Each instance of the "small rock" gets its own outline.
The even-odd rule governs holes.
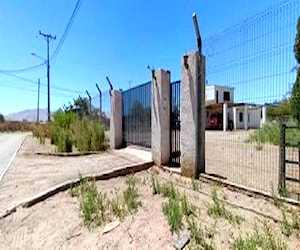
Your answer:
[[[190,239],[190,233],[189,231],[185,231],[181,233],[180,234],[175,240],[174,238],[173,245],[177,250],[180,250],[184,249],[185,246],[189,243]]]
[[[107,224],[104,228],[102,232],[102,234],[104,234],[109,232],[116,228],[118,225],[119,227],[120,222],[118,221],[114,221],[112,222]]]

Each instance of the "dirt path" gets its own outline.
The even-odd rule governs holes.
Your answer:
[[[105,152],[98,154],[86,156],[68,157],[63,157],[36,155],[35,152],[48,151],[52,147],[48,144],[41,146],[36,139],[29,135],[25,140],[20,150],[12,164],[0,183],[0,214],[10,207],[16,205],[22,201],[29,198],[38,193],[63,182],[73,179],[78,178],[79,174],[83,176],[90,174],[100,174],[107,171],[119,169],[134,165],[146,163],[151,161],[151,156],[150,152],[143,152],[137,149],[127,149],[110,152]]]

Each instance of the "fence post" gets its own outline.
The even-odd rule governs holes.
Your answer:
[[[152,93],[151,110],[151,145],[152,157],[155,164],[160,165],[168,164],[170,156],[170,72],[160,69],[154,73],[152,80],[151,89]]]
[[[198,51],[184,56],[182,64],[182,76],[181,97],[180,116],[181,120],[180,143],[181,157],[180,162],[182,175],[189,177],[197,177],[201,173],[205,173],[205,57],[201,55],[201,57]],[[196,97],[199,96],[199,99]]]
[[[285,164],[286,157],[285,152],[285,143],[286,125],[282,122],[284,121],[280,121],[280,145],[279,162],[280,166],[279,167],[279,184],[278,189],[279,191],[284,189],[285,187],[285,179],[286,175]]]
[[[118,90],[111,90],[110,93],[111,112],[110,121],[110,145],[111,149],[116,149],[121,148],[122,144],[122,92]]]
[[[223,131],[224,131],[226,132],[228,128],[228,115],[227,117],[228,111],[228,105],[229,104],[225,103],[223,105]]]

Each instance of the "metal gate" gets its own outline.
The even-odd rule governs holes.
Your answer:
[[[142,146],[145,147],[151,147],[151,81],[127,90],[122,92],[122,112],[123,116],[122,119],[123,141],[123,145],[125,146],[129,144]]]
[[[292,198],[298,199],[300,202],[300,136],[299,138],[300,131],[300,127],[295,125],[295,126],[288,125],[281,123],[280,126],[280,159],[279,188],[278,190],[281,196],[288,196]]]
[[[171,82],[170,89],[170,160],[169,162],[171,166],[180,166],[180,113],[181,91],[181,81],[176,81],[172,83]]]

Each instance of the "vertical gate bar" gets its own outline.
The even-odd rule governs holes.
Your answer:
[[[279,157],[280,157],[279,178],[279,185],[278,190],[281,191],[285,188],[285,151],[285,134],[286,130],[285,127],[286,125],[282,122],[284,121],[280,121],[280,153]]]
[[[300,191],[299,188],[300,190],[300,140],[298,143],[298,164],[299,178],[298,192]],[[298,200],[299,202],[300,200],[300,193],[298,193]]]

